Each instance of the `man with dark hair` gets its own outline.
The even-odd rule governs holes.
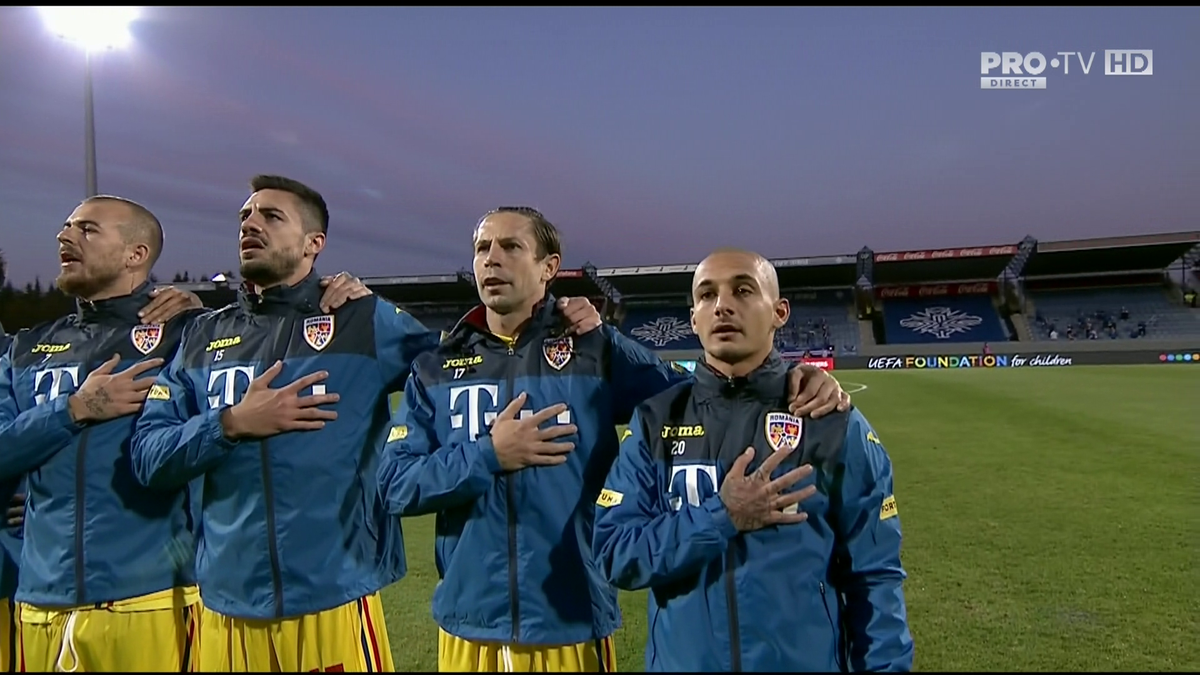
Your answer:
[[[597,500],[593,543],[596,563],[603,578],[623,590],[650,589],[646,671],[760,672],[910,671],[913,663],[913,647],[902,589],[901,534],[888,455],[863,415],[855,409],[815,419],[788,412],[787,366],[773,347],[774,332],[787,323],[790,305],[780,296],[775,269],[762,255],[726,248],[709,255],[694,271],[692,325],[706,353],[694,380],[668,389],[638,406],[617,459]]]
[[[388,300],[374,296],[354,300],[332,313],[319,309],[314,261],[327,244],[328,212],[320,195],[305,185],[280,177],[256,177],[240,214],[240,273],[246,281],[237,303],[194,320],[174,360],[160,373],[134,436],[132,455],[135,474],[145,485],[172,489],[201,476],[204,484],[197,572],[203,603],[198,668],[207,671],[391,671],[392,659],[378,590],[404,576],[405,561],[399,521],[387,513],[379,497],[376,476],[379,457],[390,428],[388,394],[401,391],[413,358],[436,347],[439,336]]]
[[[613,635],[621,623],[616,593],[597,571],[591,551],[593,507],[618,448],[616,425],[625,424],[636,404],[687,378],[610,326],[573,336],[563,333],[555,299],[547,290],[562,263],[559,231],[537,209],[505,206],[487,213],[477,224],[473,237],[475,279],[482,304],[463,317],[435,353],[420,356],[413,366],[379,472],[380,490],[390,513],[402,516],[438,514],[436,557],[440,580],[433,597],[433,615],[439,626],[439,669],[445,672],[614,671]],[[814,368],[807,380],[812,389],[794,397],[798,408],[831,410],[840,403],[840,388],[830,376]],[[792,392],[800,390],[802,371],[796,369]]]
[[[153,382],[153,371],[176,350],[187,319],[203,311],[196,296],[170,287],[152,288],[148,278],[164,242],[159,220],[141,204],[122,197],[103,195],[87,199],[74,210],[57,235],[60,261],[59,288],[77,298],[78,313],[15,334],[12,347],[0,360],[0,483],[13,486],[28,474],[28,513],[16,600],[24,670],[170,670],[191,667],[196,591],[193,579],[193,492],[187,485],[169,491],[141,487],[132,472],[129,446],[135,419]],[[328,292],[336,303],[351,284],[342,280]],[[9,518],[12,524],[23,512],[18,508]]]

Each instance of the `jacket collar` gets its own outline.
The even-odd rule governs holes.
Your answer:
[[[465,345],[488,339],[495,339],[494,335],[487,326],[485,306],[481,304],[473,308],[464,315],[449,332],[446,337],[447,342]],[[556,309],[556,298],[548,292],[539,303],[534,306],[532,318],[518,337],[517,344],[522,345],[535,336],[553,334],[559,330]]]
[[[96,301],[90,301],[82,299],[76,299],[76,323],[81,325],[104,323],[130,324],[135,325],[140,322],[139,311],[150,302],[150,293],[154,288],[148,279],[129,294]]]
[[[320,277],[314,269],[304,279],[292,286],[279,285],[260,292],[252,285],[244,283],[239,291],[238,298],[239,305],[244,311],[254,314],[284,314],[294,311],[309,313],[316,311],[319,306],[322,290],[320,286]]]
[[[695,389],[697,395],[700,400],[719,398],[731,399],[745,397],[766,401],[777,401],[785,398],[787,390],[787,376],[791,366],[776,351],[772,351],[762,365],[745,376],[733,378],[723,375],[701,360],[695,371],[696,382]]]

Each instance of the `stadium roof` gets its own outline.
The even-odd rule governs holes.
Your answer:
[[[1077,275],[1164,269],[1200,243],[1200,232],[1191,232],[1050,242],[1039,242],[1034,254],[1025,266],[1024,275],[1028,277],[1064,275]]]
[[[1027,277],[1061,277],[1164,269],[1194,247],[1200,247],[1200,231],[1179,233],[1038,243],[1022,274]],[[932,250],[874,253],[874,285],[884,287],[997,279],[1019,249],[1016,243],[989,246]],[[464,270],[454,274],[363,278],[364,282],[390,299],[405,305],[435,304],[472,305],[479,300],[469,273]],[[689,296],[694,264],[680,264],[606,268],[595,270],[598,277],[626,296]],[[849,288],[856,283],[858,253],[831,256],[770,259],[779,274],[781,287],[789,289]],[[557,296],[594,297],[604,294],[595,281],[580,269],[563,269],[551,287]],[[234,299],[233,288],[227,283],[176,283],[176,287],[204,294],[220,305]]]
[[[690,296],[692,275],[698,265],[686,264],[609,268],[597,270],[598,277],[606,278],[622,295],[679,295]],[[854,284],[856,277],[856,254],[833,256],[769,259],[777,270],[781,287],[791,288],[849,287]]]
[[[874,284],[881,285],[908,284],[947,281],[990,279],[997,278],[1018,251],[1016,244],[918,251],[875,253]]]

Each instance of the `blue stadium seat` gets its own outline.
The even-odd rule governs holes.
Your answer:
[[[885,301],[883,308],[887,344],[922,344],[984,342],[1008,342],[1008,335],[989,295],[967,295],[953,297],[898,299]]]
[[[791,306],[790,320],[776,335],[776,347],[783,353],[807,351],[815,355],[822,354],[832,347],[835,354],[856,353],[859,345],[859,330],[854,317],[852,291],[847,289],[830,291],[784,292]],[[626,315],[620,327],[623,332],[651,350],[701,350],[701,345],[691,329],[689,308],[684,304],[638,304],[635,297],[627,301]]]
[[[700,350],[701,346],[690,325],[690,312],[686,305],[675,305],[641,306],[631,303],[627,310],[620,328],[625,334],[651,350]]]
[[[1174,339],[1200,336],[1200,313],[1172,300],[1161,285],[1100,288],[1028,292],[1035,311],[1026,317],[1032,335],[1037,339],[1051,339],[1051,332],[1056,331],[1060,340],[1093,339]]]

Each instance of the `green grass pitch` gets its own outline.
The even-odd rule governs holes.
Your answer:
[[[878,433],[894,461],[898,510],[905,532],[903,560],[909,575],[906,592],[918,670],[1097,671],[1179,671],[1200,669],[1200,541],[1198,412],[1200,371],[1188,366],[1126,366],[997,370],[850,372],[836,374],[853,396]],[[433,562],[433,518],[404,520],[409,576],[383,591],[387,622],[397,671],[436,670],[436,627],[430,616],[430,599],[437,577]],[[641,671],[646,627],[644,593],[625,593],[622,598],[625,626],[615,635],[621,671]]]

